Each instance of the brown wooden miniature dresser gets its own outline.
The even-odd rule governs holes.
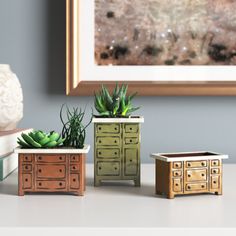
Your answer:
[[[152,154],[151,157],[155,158],[156,170],[156,194],[165,194],[170,199],[174,198],[177,195],[181,195],[201,193],[213,193],[218,195],[222,195],[222,159],[227,159],[229,156],[211,152],[193,152],[191,153],[168,153]]]
[[[18,195],[22,197],[25,193],[32,192],[68,192],[73,193],[80,196],[84,195],[85,187],[85,159],[90,147],[87,146],[83,149],[16,149],[15,152],[19,153],[18,178]]]

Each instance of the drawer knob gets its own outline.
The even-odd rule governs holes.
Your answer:
[[[60,160],[62,160],[62,157],[59,157]]]
[[[213,173],[217,173],[217,171],[215,170],[213,170]]]
[[[179,186],[178,182],[177,184],[176,182],[175,186]]]
[[[130,159],[130,162],[132,162],[132,159]]]
[[[76,159],[74,155],[72,159],[75,160]]]
[[[213,165],[216,165],[218,163],[214,162],[213,161]]]
[[[76,168],[74,165],[73,167],[74,171]]]
[[[189,179],[191,176],[189,173],[188,175]]]
[[[132,143],[132,139],[130,139],[131,144]]]
[[[99,130],[101,130],[101,127],[99,127]]]
[[[25,160],[28,160],[28,156],[25,156]]]
[[[42,160],[42,157],[37,158],[40,160]]]
[[[99,143],[101,143],[101,140],[99,140]]]
[[[178,176],[180,174],[177,172],[176,171],[175,176]]]
[[[188,167],[191,167],[191,163],[188,163]]]
[[[60,182],[59,185],[60,186],[64,185]]]
[[[76,182],[76,179],[74,177],[73,182]]]
[[[175,164],[175,167],[179,167],[179,165],[177,164]]]
[[[129,129],[132,131],[132,128]]]
[[[116,139],[114,142],[115,143],[117,143]]]
[[[115,170],[117,170],[117,167],[115,167]]]
[[[205,163],[203,162],[200,164],[203,166],[205,166]]]
[[[99,152],[99,156],[100,155],[103,153]]]
[[[204,175],[206,174],[202,173],[202,177],[206,176]]]
[[[99,167],[99,171],[100,170],[103,168]]]
[[[117,152],[113,153],[116,155],[117,155]]]
[[[28,182],[28,180],[29,179],[25,178],[25,182]]]
[[[215,184],[218,182],[214,181],[212,182]]]
[[[117,127],[115,127],[115,130],[117,130]]]
[[[39,173],[43,172],[41,171],[43,170],[39,169]]]
[[[205,185],[200,186],[203,188],[205,188]]]
[[[25,169],[28,170],[28,166],[25,166]]]
[[[60,174],[62,171],[62,169],[59,169]]]
[[[43,185],[41,184],[43,183],[39,182],[39,186]]]
[[[191,186],[186,187],[189,189],[191,189]]]

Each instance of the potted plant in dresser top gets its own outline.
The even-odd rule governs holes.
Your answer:
[[[66,120],[63,116],[63,106],[60,115],[63,126],[61,135],[53,131],[48,133],[39,130],[37,131],[33,131],[28,134],[21,133],[22,138],[17,140],[20,147],[14,150],[19,156],[18,192],[18,196],[22,196],[27,192],[70,192],[79,195],[84,195],[85,187],[85,158],[87,153],[89,152],[90,146],[84,144],[86,133],[86,129],[91,122],[84,126],[83,123],[85,112],[76,108],[72,110],[67,109]]]
[[[101,91],[95,95],[95,107],[99,115],[94,117],[92,121],[94,124],[94,142],[95,146],[94,151],[94,185],[99,187],[101,181],[112,180],[133,180],[136,186],[140,186],[140,143],[141,139],[140,134],[140,123],[144,123],[144,118],[139,116],[130,116],[133,112],[139,109],[132,106],[132,100],[136,94],[128,96],[127,94],[128,86],[122,85],[121,87],[117,84],[112,94],[111,95],[106,87],[102,86]]]

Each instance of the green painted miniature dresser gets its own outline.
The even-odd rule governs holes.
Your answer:
[[[93,118],[94,128],[94,185],[100,187],[101,181],[112,180],[133,180],[136,186],[140,186],[140,143],[141,139],[140,134],[140,123],[144,122],[143,118]]]

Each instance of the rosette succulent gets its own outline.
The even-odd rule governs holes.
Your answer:
[[[22,147],[20,148],[52,148],[61,146],[64,141],[64,140],[57,132],[53,131],[52,131],[49,133],[45,133],[44,131],[38,130],[37,131],[33,131],[27,134],[23,133],[21,134],[22,138],[23,139],[19,138],[18,139],[17,143]]]

